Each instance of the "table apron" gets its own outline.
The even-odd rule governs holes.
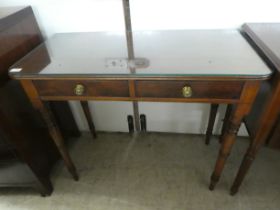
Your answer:
[[[128,97],[127,98],[121,97],[99,97],[85,96],[87,97],[80,96],[82,97],[76,96],[40,96],[41,101],[72,101],[70,100],[77,101],[125,101],[130,102],[134,101],[151,102],[171,102],[192,103],[208,103],[229,104],[235,104],[240,102],[240,100],[238,99],[210,99],[212,98],[207,99],[203,99],[195,98],[197,99],[189,98],[148,98]]]
[[[34,80],[33,83],[41,100],[59,101],[60,100],[77,100],[81,101],[92,100],[119,101],[140,101],[163,102],[175,102],[220,103],[238,103],[245,83],[244,81],[202,81],[180,80],[173,81],[167,80],[81,80]],[[187,92],[183,92],[187,88]]]

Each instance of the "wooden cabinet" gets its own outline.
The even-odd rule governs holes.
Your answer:
[[[8,78],[8,68],[14,63],[40,44],[43,40],[41,33],[37,24],[33,13],[31,7],[16,8],[0,8],[0,120],[0,187],[18,186],[35,188],[43,195],[49,195],[52,191],[52,186],[49,179],[50,171],[53,165],[58,158],[58,153],[48,133],[46,126],[38,113],[35,112],[18,82]],[[54,113],[65,137],[74,136],[78,136],[79,132],[75,123],[69,107],[67,103],[49,102],[50,106]]]

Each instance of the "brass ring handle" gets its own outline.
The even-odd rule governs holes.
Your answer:
[[[85,89],[84,85],[80,84],[77,84],[74,89],[74,93],[79,96],[83,95],[85,91]]]
[[[182,93],[183,97],[187,98],[192,96],[192,88],[189,86],[184,86],[182,89]]]

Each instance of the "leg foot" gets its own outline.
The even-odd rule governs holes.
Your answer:
[[[50,182],[49,178],[40,178],[35,186],[34,186],[37,191],[39,192],[42,197],[50,196],[51,195],[53,191],[53,187],[51,181]]]
[[[233,195],[237,193],[239,188],[245,177],[254,159],[254,157],[257,151],[256,152],[256,147],[249,147],[249,148],[243,159],[242,163],[237,174],[237,175],[231,188],[231,195]]]
[[[230,191],[230,195],[234,196],[238,191],[238,188],[236,188],[232,187]]]
[[[209,186],[209,190],[212,191],[214,190],[216,185],[219,180],[219,177],[214,175],[215,174],[212,174],[211,179],[211,181]]]
[[[79,181],[79,177],[76,171],[73,173],[72,174],[73,178],[75,181]]]
[[[219,180],[221,174],[227,159],[230,153],[232,147],[235,141],[235,137],[239,127],[240,126],[239,123],[237,124],[230,122],[230,124],[227,129],[225,136],[225,140],[222,143],[219,153],[216,163],[214,171],[211,177],[211,180],[209,188],[210,190],[214,190],[214,189],[216,185]]]
[[[215,184],[214,183],[210,183],[209,188],[210,191],[213,191],[215,187]]]

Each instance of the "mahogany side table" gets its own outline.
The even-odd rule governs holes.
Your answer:
[[[133,32],[134,38],[135,55],[136,59],[132,61],[127,59],[125,33],[106,32],[88,33],[73,33],[57,34],[14,65],[10,70],[10,76],[20,81],[35,109],[39,110],[49,127],[49,131],[61,154],[69,171],[76,181],[78,177],[76,169],[64,144],[63,139],[50,110],[45,105],[45,101],[54,101],[77,100],[81,101],[96,100],[123,101],[139,101],[199,103],[235,104],[225,136],[219,152],[209,188],[213,190],[220,177],[227,158],[235,141],[236,134],[244,116],[248,114],[258,92],[261,81],[267,79],[272,72],[237,30],[172,30],[170,31],[143,31]],[[88,120],[93,123],[90,116]],[[131,68],[136,70],[132,73]]]

